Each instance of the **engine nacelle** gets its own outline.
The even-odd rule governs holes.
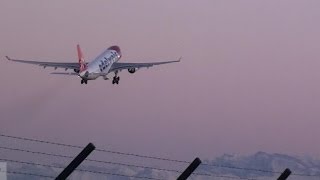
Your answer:
[[[138,70],[135,68],[130,68],[129,70],[128,68],[128,72],[132,74],[136,72]]]
[[[79,73],[80,71],[76,69],[74,69],[74,71],[75,73]]]

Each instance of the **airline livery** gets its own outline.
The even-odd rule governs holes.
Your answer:
[[[94,80],[101,76],[102,76],[104,80],[108,80],[107,74],[114,72],[112,84],[119,84],[120,77],[118,75],[119,71],[126,69],[130,73],[134,73],[140,68],[146,67],[148,68],[157,65],[180,62],[181,57],[179,60],[173,61],[156,62],[148,63],[126,63],[118,62],[122,56],[120,48],[117,46],[112,46],[107,49],[92,61],[88,63],[85,62],[82,52],[79,45],[77,45],[77,50],[79,62],[77,63],[55,62],[47,62],[35,61],[27,60],[13,59],[7,56],[5,57],[11,61],[30,64],[41,66],[44,68],[49,67],[54,67],[55,69],[60,68],[64,68],[66,71],[71,68],[74,72],[54,72],[50,74],[71,75],[75,75],[81,77],[81,84],[87,84],[89,80]]]

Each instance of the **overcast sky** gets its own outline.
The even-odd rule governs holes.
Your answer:
[[[320,136],[320,34],[320,0],[196,0],[170,0],[166,1],[134,0],[70,0],[66,1],[20,0],[0,0],[0,83],[0,133],[30,137],[81,145],[93,142],[96,146],[116,150],[141,154],[165,156],[178,159],[211,158],[225,153],[248,154],[261,151],[320,157],[320,144],[316,142]],[[4,56],[44,61],[77,62],[76,43],[80,43],[87,61],[91,60],[111,45],[120,45],[123,55],[121,62],[147,62],[167,60],[174,60],[182,56],[181,63],[160,66],[148,69],[142,69],[133,75],[125,71],[121,72],[120,85],[114,86],[108,81],[101,80],[89,81],[88,85],[80,85],[80,78],[49,75],[53,70],[5,61]]]

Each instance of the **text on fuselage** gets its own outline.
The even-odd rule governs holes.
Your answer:
[[[103,57],[103,58],[104,59],[100,60],[99,67],[101,72],[107,68],[108,66],[116,61],[117,53],[113,52],[111,52],[111,56],[107,57]]]

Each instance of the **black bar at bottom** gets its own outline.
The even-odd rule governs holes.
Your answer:
[[[280,176],[278,179],[279,180],[285,180],[290,176],[291,172],[291,170],[287,168],[286,170],[285,168],[285,170]]]
[[[177,179],[178,180],[186,180],[195,170],[201,163],[201,160],[197,157],[187,168]]]
[[[95,148],[95,146],[91,143],[89,143],[80,153],[76,158],[72,160],[72,161],[58,176],[55,180],[64,180],[80,165],[87,157]]]

